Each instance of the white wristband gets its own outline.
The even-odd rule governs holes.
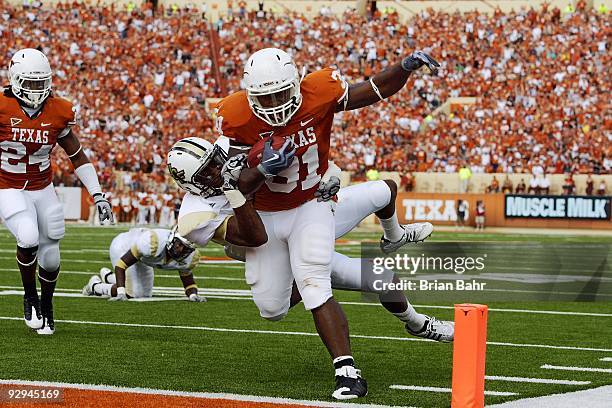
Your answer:
[[[87,189],[90,195],[98,194],[99,192],[101,195],[102,192],[96,172],[95,168],[92,163],[87,163],[82,165],[75,169],[75,173],[79,179]]]
[[[117,287],[117,295],[121,295],[121,294],[125,295],[126,293],[125,287]]]
[[[246,203],[246,199],[243,195],[239,190],[228,190],[224,192],[224,193],[229,203],[232,208],[236,208],[240,207]]]

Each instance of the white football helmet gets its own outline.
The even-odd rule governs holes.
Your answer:
[[[266,48],[256,52],[249,57],[245,66],[243,76],[243,83],[245,87],[250,107],[255,115],[272,126],[285,126],[300,107],[302,102],[302,96],[300,92],[300,83],[302,79],[292,58],[288,53],[276,48]]]
[[[214,184],[219,184],[220,170],[227,159],[227,154],[218,146],[212,144],[205,139],[194,137],[190,137],[177,141],[170,149],[167,156],[167,164],[169,173],[181,188],[196,195],[200,195],[206,198],[223,194],[223,192],[220,187],[215,187]],[[207,170],[210,166],[216,166],[219,171],[217,174],[209,175]]]
[[[188,257],[196,248],[194,244],[179,234],[178,230],[178,226],[174,226],[171,231],[168,237],[168,240],[165,247],[168,255],[173,259],[180,261]]]
[[[12,58],[9,65],[8,74],[11,89],[14,95],[30,107],[35,108],[39,107],[46,99],[50,95],[52,79],[52,71],[47,57],[41,52],[35,49],[27,48],[16,52]]]

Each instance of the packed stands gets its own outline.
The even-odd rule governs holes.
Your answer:
[[[397,171],[403,176],[426,171],[453,173],[467,165],[473,173],[531,173],[534,167],[542,168],[544,173],[585,173],[608,174],[612,172],[611,115],[607,108],[610,91],[609,15],[579,5],[574,13],[562,13],[559,9],[527,10],[504,14],[424,12],[404,23],[395,13],[366,18],[349,11],[340,16],[324,12],[311,19],[288,11],[280,14],[244,12],[209,23],[200,12],[189,10],[157,12],[75,4],[33,10],[4,4],[0,13],[0,54],[6,63],[15,49],[40,46],[47,53],[55,70],[54,89],[78,103],[81,120],[79,136],[100,172],[104,187],[119,191],[125,187],[162,193],[168,189],[164,166],[165,151],[175,140],[193,135],[213,139],[211,112],[205,108],[205,99],[240,89],[241,66],[252,51],[271,45],[292,51],[298,64],[312,71],[335,63],[350,82],[361,81],[418,48],[428,51],[443,64],[438,78],[421,72],[396,96],[371,108],[337,115],[333,138],[334,161],[357,177],[365,177],[366,170]],[[64,154],[55,154],[55,181],[69,186],[77,183]],[[476,104],[452,106],[448,115],[438,108],[451,97],[477,96]]]

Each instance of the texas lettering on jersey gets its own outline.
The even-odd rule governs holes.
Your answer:
[[[321,179],[328,166],[331,131],[336,108],[348,95],[348,85],[338,71],[328,68],[307,75],[299,86],[303,100],[300,108],[284,127],[272,127],[252,114],[245,91],[237,92],[221,100],[217,106],[217,130],[221,136],[226,136],[242,144],[253,145],[263,138],[270,135],[290,137],[298,148],[291,166],[269,180],[265,184],[255,195],[254,205],[256,209],[264,211],[279,211],[295,208],[312,199]]]
[[[58,138],[67,134],[67,130],[75,124],[75,113],[72,104],[68,101],[62,98],[51,96],[47,99],[38,114],[31,118],[20,106],[18,100],[8,91],[0,95],[0,189],[13,188],[31,190],[39,190],[50,184],[52,179],[50,155],[57,142]]]

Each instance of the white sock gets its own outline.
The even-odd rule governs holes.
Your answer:
[[[384,231],[384,237],[388,240],[392,242],[396,242],[400,240],[404,233],[404,229],[400,227],[397,216],[396,211],[391,218],[385,219],[380,219],[381,225]]]
[[[93,286],[93,293],[99,296],[111,296],[111,289],[113,285],[113,284],[102,283],[98,283]]]
[[[393,313],[396,317],[406,324],[412,331],[418,331],[422,329],[427,319],[425,315],[418,313],[410,303],[408,303],[408,306],[405,312],[399,313]]]

